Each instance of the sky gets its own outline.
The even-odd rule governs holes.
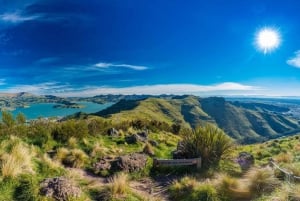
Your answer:
[[[61,96],[91,96],[103,94],[193,94],[201,96],[219,95],[226,96],[300,96],[300,2],[296,0],[202,0],[84,0],[0,0],[0,93],[30,92],[36,94],[49,94]],[[273,30],[278,38],[278,46],[271,51],[263,51],[257,43],[258,34],[265,29]]]

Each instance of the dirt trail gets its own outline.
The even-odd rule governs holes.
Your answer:
[[[108,183],[107,179],[102,177],[100,177],[89,172],[85,170],[78,168],[68,168],[69,171],[72,175],[76,175],[77,176],[81,179],[85,180],[90,186],[95,187],[101,187],[106,184]]]
[[[172,183],[173,179],[170,179],[166,177],[160,177],[158,180],[154,180],[150,178],[145,178],[137,180],[133,180],[129,182],[129,185],[132,190],[139,195],[146,198],[150,198],[151,201],[155,201],[157,200],[164,201],[168,201],[170,200],[167,193],[168,186]],[[72,175],[76,177],[86,181],[90,187],[102,187],[107,184],[108,184],[108,179],[106,178],[100,177],[89,172],[85,170],[77,168],[68,168],[70,175]]]

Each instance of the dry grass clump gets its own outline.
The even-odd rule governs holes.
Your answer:
[[[171,185],[169,189],[170,195],[172,200],[179,201],[183,200],[196,201],[202,200],[209,201],[217,201],[219,200],[217,192],[215,187],[212,183],[208,182],[198,182],[195,178],[185,177],[180,180],[175,182]]]
[[[154,156],[155,153],[154,152],[153,146],[149,143],[146,143],[143,149],[143,153],[144,153],[150,156]]]
[[[76,148],[77,144],[77,138],[74,137],[70,137],[68,140],[68,147],[72,148]]]
[[[8,148],[7,152],[6,153],[2,153],[0,157],[1,165],[1,173],[3,177],[11,177],[13,178],[23,173],[34,173],[33,166],[32,158],[34,155],[33,151],[27,146],[20,141],[17,141],[12,144],[7,144],[6,148]]]
[[[55,157],[55,161],[56,160],[67,166],[72,167],[79,168],[83,167],[86,163],[88,159],[88,157],[85,152],[80,149],[73,149],[69,150],[65,148],[59,148]]]
[[[278,179],[274,176],[274,173],[272,169],[268,168],[264,168],[256,169],[258,168],[253,168],[249,170],[245,176],[246,176],[246,180],[248,183],[248,188],[251,195],[255,196],[255,197],[260,195],[270,193],[276,189],[276,187],[278,187],[280,183]]]
[[[275,160],[279,163],[290,163],[292,162],[294,157],[289,153],[281,153],[275,157]]]
[[[62,167],[60,163],[57,161],[51,159],[48,155],[49,154],[43,154],[41,158],[42,162],[46,164],[49,168],[54,169],[60,168]]]
[[[122,172],[120,173],[115,175],[110,179],[110,183],[109,185],[110,191],[112,194],[113,195],[124,195],[128,189],[129,184],[128,181],[128,175]]]
[[[99,198],[101,200],[106,201],[113,200],[117,200],[121,198],[124,198],[124,200],[129,193],[130,195],[130,192],[128,178],[127,174],[126,174],[122,172],[116,174],[112,177],[109,180],[109,184],[107,184],[101,192]]]

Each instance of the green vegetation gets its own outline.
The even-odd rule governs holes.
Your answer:
[[[54,199],[41,194],[41,183],[47,178],[66,178],[80,187],[81,194],[73,197],[68,195],[68,200],[102,200],[129,201],[158,200],[162,197],[168,195],[174,201],[184,200],[189,201],[226,201],[251,200],[255,201],[270,200],[299,200],[299,182],[294,181],[288,186],[286,174],[268,166],[271,158],[281,167],[295,175],[300,177],[300,136],[294,136],[267,141],[259,144],[239,145],[221,129],[217,127],[216,123],[224,126],[225,130],[239,141],[243,132],[250,131],[245,136],[252,137],[262,133],[260,139],[276,136],[276,132],[284,127],[289,130],[297,124],[289,117],[285,117],[269,112],[263,112],[264,105],[255,105],[256,111],[248,105],[239,105],[227,102],[220,98],[202,99],[190,96],[163,99],[153,98],[131,101],[124,101],[114,106],[113,113],[111,108],[102,113],[102,118],[96,115],[73,116],[60,122],[53,121],[46,119],[40,119],[28,122],[23,114],[19,114],[15,119],[9,112],[3,111],[0,123],[0,200],[8,200],[49,201]],[[202,158],[202,168],[184,167],[152,168],[153,158],[173,158],[174,151],[179,149],[184,153],[185,158]],[[147,158],[146,164],[139,172],[115,170],[119,157],[132,153],[145,153]],[[246,152],[254,156],[255,163],[246,171],[242,170],[237,159],[240,152]],[[155,197],[150,192],[155,191],[154,186],[165,180],[172,181],[166,188]],[[280,109],[272,107],[268,110]],[[96,164],[99,168],[94,171]],[[234,135],[233,130],[239,134]],[[237,119],[241,120],[240,124]]]
[[[201,157],[202,159],[203,166],[208,167],[213,166],[217,166],[220,160],[225,158],[229,156],[230,152],[232,151],[234,147],[233,140],[225,134],[222,130],[211,124],[204,125],[206,126],[196,128],[195,130],[187,130],[182,134],[182,138],[183,138],[181,142],[180,147],[183,153],[189,158],[196,158]]]

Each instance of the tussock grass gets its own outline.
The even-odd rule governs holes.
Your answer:
[[[170,195],[172,200],[177,201],[185,200],[194,201],[205,201],[217,201],[219,200],[217,192],[215,187],[212,183],[208,182],[199,182],[194,178],[189,177],[185,177],[180,180],[175,182],[171,185],[169,189]]]
[[[253,168],[249,170],[245,176],[248,183],[248,185],[249,191],[252,195],[257,196],[268,193],[270,193],[276,189],[279,185],[280,184],[278,179],[274,176],[274,173],[272,169],[268,168],[264,168],[256,169],[258,168]]]
[[[8,152],[2,154],[1,157],[1,173],[3,177],[10,177],[14,178],[20,174],[23,173],[29,173],[34,174],[32,158],[34,155],[33,151],[27,146],[20,141],[18,141],[13,144],[8,151]]]
[[[292,154],[288,153],[281,153],[275,157],[275,160],[279,163],[291,163],[293,161],[293,157]]]
[[[72,137],[68,139],[68,147],[72,148],[76,148],[77,144],[77,138],[73,137]]]
[[[154,151],[153,147],[150,143],[146,143],[143,149],[143,153],[148,154],[146,155],[153,156],[154,155]]]
[[[114,196],[119,195],[124,195],[128,190],[129,183],[128,182],[128,175],[122,172],[121,173],[114,175],[111,179],[110,177],[110,182],[109,187],[110,191]]]

